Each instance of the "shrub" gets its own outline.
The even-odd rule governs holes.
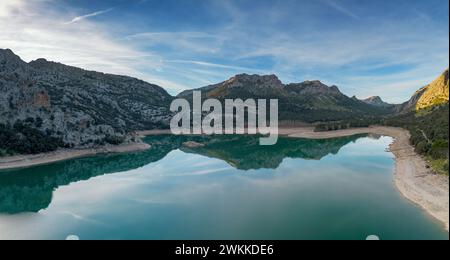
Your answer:
[[[53,151],[60,147],[64,146],[62,139],[51,136],[48,132],[43,132],[37,129],[31,127],[22,123],[21,121],[17,121],[13,127],[7,125],[1,124],[0,127],[0,146],[3,155],[8,154],[14,153],[25,154],[33,154]]]

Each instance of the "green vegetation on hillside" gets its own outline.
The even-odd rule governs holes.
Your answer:
[[[16,154],[34,154],[53,151],[60,147],[65,146],[61,139],[52,137],[50,131],[43,132],[35,128],[37,125],[42,124],[41,120],[30,119],[23,121],[17,121],[13,126],[2,124],[0,124],[0,156],[4,156]]]
[[[411,137],[411,142],[419,154],[426,156],[431,166],[436,172],[448,174],[449,168],[449,104],[434,107],[418,113],[413,112],[403,115],[399,115],[385,120],[385,125],[401,127],[410,131]]]

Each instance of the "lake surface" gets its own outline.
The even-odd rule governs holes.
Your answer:
[[[394,156],[386,150],[392,139],[387,137],[359,136],[326,140],[312,140],[281,138],[277,145],[269,147],[260,146],[258,137],[238,136],[198,137],[152,136],[144,140],[153,146],[149,151],[128,154],[104,155],[67,161],[20,170],[0,171],[0,239],[63,239],[72,234],[84,239],[363,239],[370,235],[376,235],[382,239],[448,239],[448,234],[440,224],[415,205],[402,197],[393,185]],[[206,146],[188,149],[182,144],[192,140]]]

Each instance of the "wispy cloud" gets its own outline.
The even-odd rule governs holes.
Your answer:
[[[111,8],[107,9],[95,12],[80,16],[78,16],[74,18],[70,21],[65,23],[67,25],[76,23],[89,18],[101,15],[112,11],[115,8]]]
[[[124,37],[135,44],[141,44],[147,46],[145,47],[162,45],[173,48],[177,51],[183,50],[184,52],[188,51],[198,53],[205,53],[214,54],[220,52],[224,38],[219,35],[205,32],[187,31],[182,31],[178,32],[144,32]]]
[[[215,68],[224,69],[243,72],[248,71],[258,73],[264,73],[264,71],[262,70],[255,69],[237,66],[223,65],[224,64],[211,63],[202,61],[190,60],[166,60],[166,62],[171,63],[189,64],[196,65],[204,67]]]
[[[351,18],[358,20],[361,18],[353,12],[346,8],[341,4],[336,1],[338,0],[324,0],[324,3],[331,7],[337,11]]]

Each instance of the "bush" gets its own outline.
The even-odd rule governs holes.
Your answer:
[[[17,121],[13,127],[4,124],[0,124],[0,150],[3,150],[2,155],[12,154],[16,153],[23,154],[34,154],[53,151],[59,148],[64,146],[62,139],[51,136],[48,132],[43,132],[39,130],[22,123],[21,121]]]
[[[124,138],[123,137],[115,136],[107,136],[104,138],[104,142],[106,142],[106,143],[114,145],[118,145],[124,142]]]
[[[448,158],[449,152],[448,148],[449,146],[448,140],[444,140],[440,139],[438,140],[437,140],[433,143],[429,152],[429,155],[436,159],[443,159]]]
[[[420,154],[425,154],[429,152],[427,151],[429,151],[431,147],[429,143],[426,141],[422,141],[418,143],[415,148],[416,152]]]

